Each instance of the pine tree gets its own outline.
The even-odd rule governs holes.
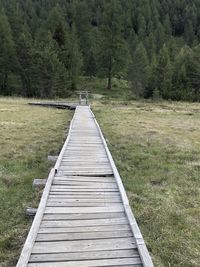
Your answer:
[[[190,47],[186,46],[184,46],[177,55],[176,55],[174,64],[173,81],[173,93],[172,98],[175,100],[185,100],[190,98],[191,100],[190,92],[191,94],[191,88],[189,83],[188,74],[188,61],[189,63],[191,56],[192,58],[192,51]]]
[[[169,53],[167,48],[165,44],[160,51],[158,60],[157,71],[157,87],[161,93],[161,96],[166,99],[170,98],[172,85],[172,66],[170,60]]]
[[[159,95],[160,97],[160,92],[158,87],[157,86],[157,63],[158,65],[157,59],[155,53],[152,57],[149,69],[149,74],[148,85],[145,91],[145,95],[143,95],[147,98],[154,97],[154,94],[158,96]]]
[[[195,34],[193,25],[191,20],[189,20],[186,24],[184,30],[184,37],[187,43],[187,44],[191,45],[193,42],[195,38]]]
[[[67,38],[67,25],[65,22],[64,16],[61,8],[58,4],[50,11],[46,26],[47,31],[50,31],[52,35],[52,38],[55,40],[59,47],[60,47],[64,46]]]
[[[83,68],[84,71],[86,75],[90,75],[94,73],[91,70],[91,62],[93,65],[94,61],[93,46],[94,39],[92,39],[92,33],[90,19],[89,9],[88,5],[86,1],[77,1],[75,5],[74,24],[75,22],[76,28],[76,35],[79,41],[78,45],[80,48],[82,54]]]
[[[162,47],[164,43],[165,39],[165,35],[164,28],[160,22],[159,22],[155,31],[154,30],[154,35],[156,39],[157,51],[159,51]]]
[[[27,97],[31,97],[34,96],[34,89],[32,86],[32,73],[31,69],[32,61],[32,50],[33,46],[32,39],[29,33],[24,28],[24,31],[20,33],[16,42],[16,47],[18,63],[18,68],[17,73],[20,75],[22,83],[22,90],[21,94]]]
[[[124,72],[126,68],[127,62],[127,46],[124,39],[123,39],[121,31],[122,31],[120,8],[120,4],[118,0],[111,0],[106,4],[106,8],[104,12],[104,22],[101,28],[101,41],[99,45],[99,62],[101,71],[105,75],[106,73],[108,80],[107,88],[109,91],[112,87],[112,76],[120,72]]]
[[[192,54],[190,58],[188,58],[188,66],[187,70],[188,76],[190,83],[190,85],[193,90],[194,94],[194,98],[192,98],[196,101],[199,101],[200,99],[200,86],[199,88],[200,80],[200,45],[199,45],[193,49]]]
[[[168,14],[166,15],[165,16],[164,23],[163,23],[165,31],[165,33],[169,36],[171,36],[172,32],[170,18]]]
[[[82,55],[79,46],[78,38],[77,37],[76,28],[74,24],[73,23],[71,30],[69,45],[69,52],[68,63],[69,79],[70,83],[69,87],[73,90],[77,89],[78,79],[79,76],[81,72],[82,64]]]
[[[147,50],[149,60],[150,60],[151,63],[152,61],[152,60],[156,53],[156,42],[155,37],[153,33],[153,32],[146,38],[145,42],[145,46]]]
[[[15,56],[16,56],[15,52],[14,43],[10,26],[7,17],[3,11],[1,12],[0,13],[0,61],[0,94],[4,94],[6,95],[11,93],[9,87],[8,82],[9,74],[13,71],[13,67],[15,62]]]
[[[142,40],[145,38],[146,34],[146,22],[144,16],[143,16],[140,14],[138,18],[138,35],[141,41]]]
[[[56,52],[56,41],[52,39],[52,38],[50,31],[46,37],[46,41],[42,42],[37,41],[34,46],[34,48],[32,52],[32,84],[34,88],[34,91],[37,96],[44,97],[51,97],[54,95],[60,95],[60,92],[61,88],[56,87],[56,82],[55,82],[58,78],[58,73],[59,69],[63,66],[59,59],[59,58]],[[65,81],[63,78],[63,85]]]
[[[135,32],[133,28],[130,33],[130,35],[127,41],[128,45],[129,52],[131,57],[133,56],[135,50],[139,43],[139,39],[137,34]]]
[[[144,46],[141,42],[137,47],[135,52],[131,63],[129,69],[129,78],[131,82],[132,86],[132,89],[136,97],[144,97],[144,92],[148,82],[149,67],[148,63],[148,59],[146,51]]]

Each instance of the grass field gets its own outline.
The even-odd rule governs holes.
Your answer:
[[[178,103],[169,103],[165,102],[157,103],[133,102],[113,102],[109,104],[94,103],[94,110],[111,150],[127,191],[131,205],[151,254],[156,267],[200,267],[200,151],[200,104]]]
[[[37,207],[39,198],[39,194],[35,192],[32,187],[32,182],[34,178],[46,178],[50,168],[53,163],[48,163],[47,158],[48,154],[57,154],[62,146],[67,125],[72,115],[71,111],[67,111],[38,107],[28,106],[27,101],[22,99],[0,98],[0,267],[11,267],[15,266],[20,252],[21,247],[24,241],[31,223],[30,219],[26,218],[25,211],[28,206],[33,207]]]
[[[106,138],[114,159],[122,177],[132,207],[156,267],[200,267],[200,261],[200,161],[200,104],[162,102],[158,103],[132,102],[124,102],[103,100],[99,102],[94,102],[92,106]],[[38,107],[31,107],[26,104],[27,100],[19,99],[0,98],[0,105],[0,226],[0,267],[14,267],[31,223],[25,216],[25,210],[27,206],[37,207],[39,196],[32,188],[32,182],[34,178],[46,177],[50,167],[47,157],[48,154],[56,154],[61,147],[67,124],[72,116],[72,112]]]

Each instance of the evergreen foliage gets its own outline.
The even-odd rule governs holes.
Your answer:
[[[80,75],[89,76],[95,76],[107,78],[107,88],[111,90],[113,77],[130,79],[134,94],[139,97],[161,97],[166,99],[200,101],[200,4],[199,0],[166,1],[154,0],[133,1],[125,0],[97,0],[93,1],[79,0],[64,1],[58,0],[51,1],[35,0],[1,0],[0,5],[0,95],[17,95],[41,97],[68,96],[78,87]]]
[[[149,68],[149,67],[146,49],[141,42],[137,47],[133,56],[132,62],[130,63],[129,70],[129,78],[132,84],[132,89],[137,97],[141,97],[144,96],[144,92],[148,82]]]

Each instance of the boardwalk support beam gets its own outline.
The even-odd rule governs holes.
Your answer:
[[[58,156],[48,155],[48,161],[56,162],[56,161],[58,158]]]
[[[37,212],[37,209],[36,208],[32,208],[30,207],[26,209],[26,215],[30,217],[34,217]]]
[[[36,188],[40,188],[44,187],[47,181],[47,179],[34,179],[33,183],[33,187]]]

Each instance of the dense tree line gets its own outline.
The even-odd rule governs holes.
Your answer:
[[[200,101],[200,0],[194,0],[83,0],[0,0],[0,94],[7,95],[15,94],[31,97],[37,96],[42,97],[67,96],[77,88],[78,79],[79,75],[104,77],[108,79],[107,89],[112,89],[112,76],[130,80],[134,94],[139,97],[161,97],[167,99]]]

